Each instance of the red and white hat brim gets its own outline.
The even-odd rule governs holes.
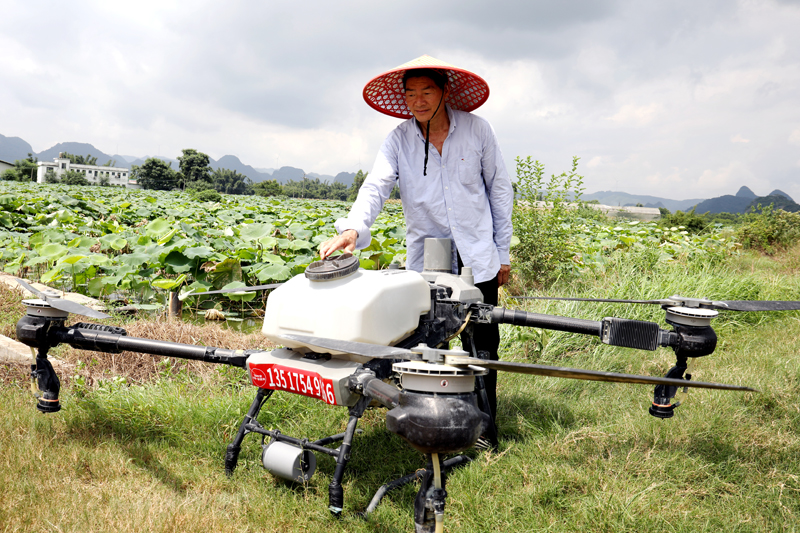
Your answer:
[[[455,110],[473,111],[485,103],[489,95],[489,87],[486,81],[479,76],[471,72],[449,64],[429,56],[425,55],[392,69],[374,78],[368,82],[363,91],[363,96],[368,105],[380,112],[394,117],[406,119],[413,116],[406,104],[403,83],[404,73],[408,70],[426,68],[441,70],[446,73],[449,81],[450,91],[445,103]]]

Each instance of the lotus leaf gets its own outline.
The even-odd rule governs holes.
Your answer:
[[[182,253],[176,250],[172,250],[165,258],[163,262],[167,267],[167,272],[172,274],[179,273],[183,273],[191,271],[197,264],[195,260],[188,257]]]
[[[270,265],[260,270],[256,273],[256,277],[263,283],[271,281],[283,281],[289,279],[291,272],[290,268],[284,265],[276,265]]]
[[[248,291],[250,292],[234,293],[224,293],[224,295],[230,299],[235,301],[248,302],[253,300],[257,295],[255,291]],[[248,287],[245,283],[237,281],[226,284],[222,289],[241,288]]]

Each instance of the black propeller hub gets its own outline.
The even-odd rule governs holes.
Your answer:
[[[399,397],[399,405],[386,413],[386,426],[388,430],[401,436],[414,448],[423,453],[455,453],[472,447],[488,426],[490,417],[478,408],[476,393],[458,394],[443,394],[402,391]]]
[[[677,335],[677,342],[672,346],[678,359],[685,359],[688,357],[701,357],[709,355],[713,353],[716,347],[717,341],[717,335],[711,326],[705,326],[703,327],[682,325],[668,321]]]
[[[35,348],[50,347],[54,346],[59,343],[53,341],[49,333],[50,329],[56,327],[60,327],[64,325],[64,318],[40,316],[25,315],[16,323],[16,335],[18,340],[28,346]]]

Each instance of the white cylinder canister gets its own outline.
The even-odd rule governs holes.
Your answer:
[[[316,470],[316,456],[309,450],[304,450],[285,442],[273,441],[263,447],[262,456],[262,464],[269,472],[278,477],[292,481],[302,483],[308,482]]]

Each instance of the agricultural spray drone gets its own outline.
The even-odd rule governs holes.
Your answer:
[[[262,333],[282,347],[271,351],[225,349],[129,337],[123,328],[83,322],[66,325],[70,313],[101,319],[109,316],[18,282],[40,298],[24,301],[28,313],[17,322],[16,337],[36,351],[32,374],[39,386],[38,410],[48,413],[59,411],[59,380],[46,356],[58,344],[108,353],[135,352],[244,367],[258,392],[225,455],[225,472],[233,475],[245,435],[262,434],[262,465],[274,475],[297,482],[307,482],[316,470],[316,454],[330,455],[336,463],[329,489],[329,510],[335,515],[342,514],[344,494],[341,484],[359,419],[369,407],[386,407],[386,427],[428,458],[427,468],[381,486],[364,512],[373,512],[387,492],[419,479],[421,483],[413,508],[417,532],[441,531],[446,498],[445,471],[470,460],[465,454],[442,460],[442,455],[457,454],[474,446],[483,434],[496,442],[496,433],[483,386],[483,376],[490,370],[585,380],[656,385],[650,415],[670,419],[679,403],[673,401],[679,389],[690,387],[751,391],[748,387],[692,381],[686,365],[690,360],[712,354],[718,339],[710,324],[718,309],[753,311],[800,309],[800,302],[724,302],[678,297],[637,303],[659,303],[666,311],[667,331],[655,323],[610,317],[597,321],[511,310],[484,304],[468,267],[459,275],[450,274],[451,253],[448,239],[427,240],[423,273],[399,270],[360,271],[358,260],[348,253],[311,264],[306,272],[277,287],[268,297]],[[603,344],[652,351],[660,346],[673,348],[677,361],[664,378],[490,360],[473,346],[473,325],[497,323],[562,331],[598,337]],[[316,440],[292,437],[258,423],[259,412],[275,390],[303,395],[350,410],[345,432]],[[449,340],[460,334],[464,349],[449,350]]]

